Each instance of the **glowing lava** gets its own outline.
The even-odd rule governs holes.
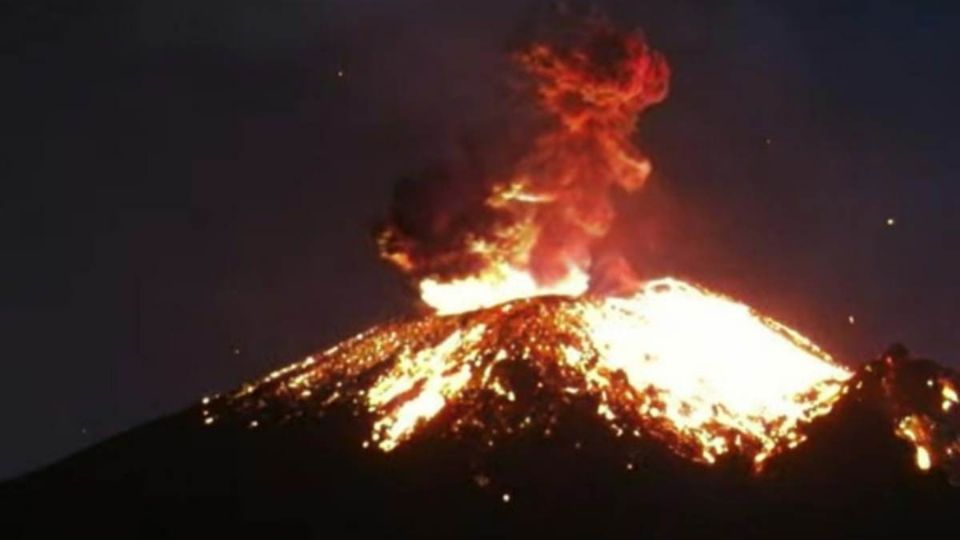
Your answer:
[[[587,296],[534,298],[452,316],[433,316],[377,327],[318,356],[267,377],[260,386],[248,386],[233,397],[239,400],[265,392],[297,401],[311,395],[326,405],[352,404],[371,416],[369,443],[388,452],[414,437],[430,423],[441,420],[451,433],[474,432],[489,440],[519,431],[552,425],[554,409],[536,403],[564,404],[576,399],[593,399],[599,419],[618,434],[655,436],[682,455],[708,464],[731,451],[751,458],[758,466],[771,456],[802,442],[801,425],[829,411],[850,374],[800,335],[758,315],[740,303],[672,278],[646,283],[634,297],[617,299]],[[534,389],[515,383],[516,368],[531,373],[538,382]]]
[[[916,467],[925,472],[937,465],[946,470],[953,484],[960,485],[960,416],[957,409],[960,398],[956,390],[957,379],[954,375],[938,368],[932,368],[934,373],[929,373],[922,384],[903,367],[911,362],[887,357],[879,367],[882,374],[882,386],[896,422],[894,430],[897,436],[909,442],[914,447]],[[923,368],[932,369],[921,362],[916,362]]]

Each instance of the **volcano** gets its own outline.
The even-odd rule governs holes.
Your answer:
[[[957,479],[955,461],[940,461],[938,467],[919,469],[914,441],[894,434],[907,406],[916,417],[934,421],[941,441],[952,427],[955,438],[958,419],[943,410],[942,388],[927,381],[956,381],[956,375],[928,361],[911,359],[903,348],[894,348],[877,360],[864,365],[846,380],[830,412],[803,424],[803,444],[767,459],[761,472],[743,453],[719,455],[712,463],[688,457],[654,425],[638,427],[642,436],[622,434],[596,412],[604,403],[600,393],[556,399],[547,388],[551,383],[519,355],[503,360],[502,376],[511,383],[512,400],[491,390],[416,424],[417,433],[388,451],[369,443],[379,417],[350,400],[330,399],[348,385],[304,383],[304,374],[315,371],[338,352],[310,358],[222,396],[207,398],[183,412],[127,432],[50,467],[0,485],[6,537],[263,537],[266,533],[305,538],[384,534],[397,537],[517,537],[532,534],[571,537],[601,536],[758,538],[817,537],[954,536],[960,492],[948,482]],[[340,346],[354,352],[370,338],[361,336]],[[377,368],[357,374],[356,381],[376,379]],[[932,457],[941,448],[927,439]]]
[[[710,288],[672,277],[642,280],[613,245],[598,246],[614,225],[613,194],[640,190],[650,177],[653,165],[632,143],[637,115],[666,98],[670,73],[665,60],[635,33],[620,33],[604,20],[590,20],[514,53],[541,115],[541,130],[512,162],[478,171],[464,199],[448,205],[443,183],[408,184],[376,236],[380,256],[407,276],[423,307],[420,314],[386,322],[236,389],[207,397],[186,411],[131,431],[48,468],[0,486],[8,537],[328,537],[388,535],[394,537],[801,537],[956,536],[960,475],[960,377],[933,362],[914,358],[901,345],[858,367],[839,362],[796,331]]]

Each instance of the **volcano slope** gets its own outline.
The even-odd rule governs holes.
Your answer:
[[[889,417],[877,377],[865,376],[862,390],[843,397],[830,414],[817,420],[808,430],[809,440],[794,451],[777,457],[758,475],[749,464],[729,458],[710,466],[689,462],[653,439],[626,440],[595,421],[594,404],[578,402],[562,407],[551,438],[527,431],[489,446],[478,436],[450,437],[440,416],[418,438],[388,454],[364,450],[355,443],[366,435],[349,407],[328,409],[322,416],[305,413],[252,429],[246,417],[225,415],[213,426],[204,425],[200,406],[140,427],[52,466],[2,485],[4,538],[43,537],[58,534],[111,537],[231,535],[244,537],[276,532],[302,538],[387,532],[393,536],[440,537],[520,536],[531,533],[562,536],[719,537],[817,537],[955,536],[960,496],[940,472],[918,473],[911,446],[891,434]]]
[[[492,422],[472,429],[461,428],[466,401],[447,406],[418,428],[417,435],[385,453],[371,443],[369,413],[319,392],[307,393],[296,383],[311,360],[271,374],[265,380],[130,431],[51,466],[0,486],[3,538],[106,537],[335,537],[382,534],[394,537],[518,537],[527,535],[568,537],[739,538],[804,537],[956,537],[960,490],[950,486],[946,468],[918,471],[914,446],[894,433],[895,419],[904,413],[903,396],[930,394],[926,380],[948,372],[931,362],[909,359],[904,349],[893,349],[879,359],[860,367],[830,411],[803,428],[807,441],[768,460],[758,473],[754,461],[730,452],[710,464],[690,460],[663,436],[623,436],[597,418],[598,397],[587,394],[544,404],[535,391],[543,382],[527,362],[506,362],[515,398],[505,407],[496,406],[500,436],[492,437]],[[548,425],[519,430],[531,412],[550,409]],[[471,418],[478,418],[475,407],[493,407],[493,396],[470,402]],[[277,390],[293,386],[300,392],[296,401]]]

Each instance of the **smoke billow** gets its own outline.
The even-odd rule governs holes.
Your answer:
[[[512,56],[528,83],[520,88],[543,120],[541,130],[513,151],[490,160],[469,153],[460,163],[431,172],[420,179],[408,179],[399,184],[389,218],[377,236],[382,257],[417,281],[451,282],[471,278],[485,279],[490,273],[519,272],[528,276],[539,286],[551,286],[576,274],[589,275],[594,267],[591,247],[609,231],[616,215],[610,198],[618,191],[633,191],[643,186],[651,170],[650,161],[631,143],[638,114],[667,97],[669,70],[663,56],[649,48],[639,33],[622,33],[603,19],[593,17],[516,48]],[[625,264],[601,265],[624,271]]]

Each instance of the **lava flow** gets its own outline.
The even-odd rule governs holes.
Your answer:
[[[450,428],[455,431],[479,429],[488,440],[528,428],[549,431],[555,408],[580,397],[595,400],[598,417],[619,435],[658,437],[684,456],[708,463],[731,451],[751,456],[758,465],[771,456],[802,441],[798,426],[830,410],[850,373],[831,362],[829,357],[795,332],[753,313],[747,306],[677,280],[663,279],[646,283],[633,298],[570,297],[539,297],[446,317],[433,316],[377,327],[323,353],[270,375],[261,384],[243,388],[231,399],[254,407],[264,388],[275,397],[319,399],[322,403],[347,402],[366,410],[373,418],[368,443],[390,452],[450,406],[459,411]],[[518,369],[532,373],[537,383],[532,389],[515,383]]]
[[[432,424],[451,434],[477,433],[488,444],[521,431],[539,431],[548,437],[561,406],[586,399],[617,436],[656,438],[682,456],[708,464],[727,454],[745,457],[759,470],[769,458],[801,445],[807,425],[864,382],[801,335],[729,298],[670,277],[641,283],[621,264],[616,276],[597,276],[590,249],[612,226],[611,191],[640,189],[650,174],[651,164],[630,142],[638,113],[665,98],[669,71],[663,58],[635,35],[622,35],[603,23],[589,23],[560,44],[534,44],[514,56],[531,78],[536,101],[551,126],[500,176],[489,180],[476,206],[455,212],[438,208],[426,228],[411,227],[396,215],[378,237],[382,257],[409,275],[432,314],[375,327],[320,354],[280,370],[224,398],[231,408],[251,412],[255,427],[269,402],[283,401],[305,407],[351,406],[371,423],[362,446],[391,452]],[[918,465],[925,469],[960,450],[960,443],[936,432],[941,418],[906,407],[896,411],[891,429],[916,445]],[[943,416],[957,413],[956,387],[945,374],[938,381]],[[206,423],[216,423],[219,414],[212,405],[203,408]],[[616,295],[596,284],[617,282]]]

